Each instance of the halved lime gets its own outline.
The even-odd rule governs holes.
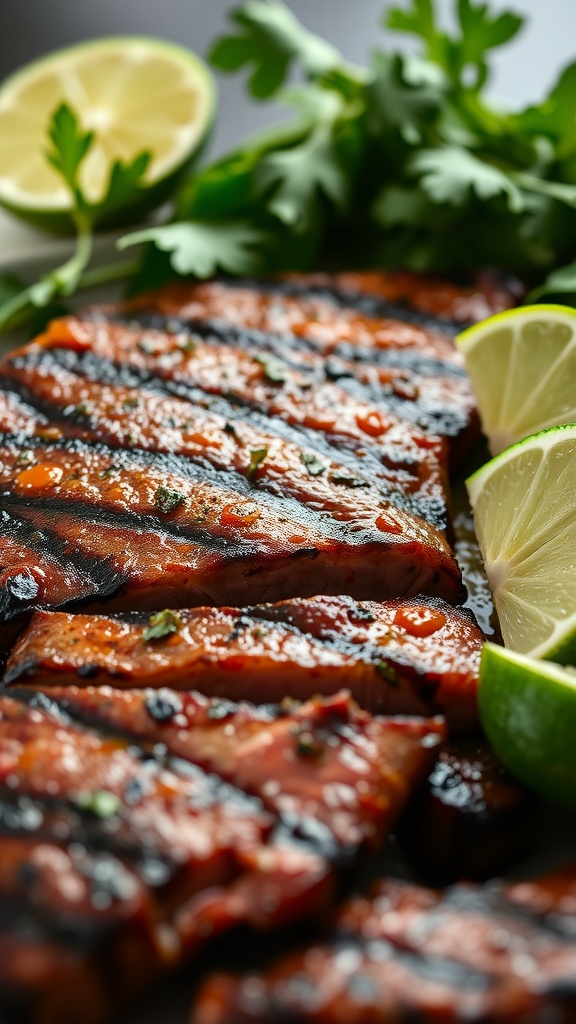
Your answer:
[[[496,753],[507,767],[523,781],[549,800],[576,810],[576,673],[548,662],[536,661],[492,644],[485,644],[480,662],[479,707],[483,727]]]
[[[4,81],[0,88],[0,203],[37,226],[61,230],[70,225],[71,194],[47,160],[48,127],[52,114],[64,102],[74,111],[83,130],[93,130],[95,139],[80,169],[80,184],[89,203],[98,204],[105,194],[112,165],[117,159],[126,162],[147,150],[152,157],[143,179],[144,189],[135,190],[135,205],[149,209],[163,200],[174,184],[174,177],[187,166],[205,138],[214,116],[215,94],[211,74],[203,62],[189,50],[167,42],[141,37],[112,37],[84,43],[61,50],[27,66]],[[135,216],[135,209],[127,203],[126,219]]]
[[[576,421],[576,309],[557,305],[535,305],[498,314],[463,332],[456,341],[463,354],[477,400],[484,433],[488,439],[490,450],[494,456],[525,437],[547,427]]]
[[[576,423],[543,431],[517,444],[492,460],[467,480],[467,487],[474,514],[476,531],[506,646],[531,657],[548,658],[566,664],[576,660]]]

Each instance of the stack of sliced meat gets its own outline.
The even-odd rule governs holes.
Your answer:
[[[467,290],[402,274],[345,274],[273,281],[181,284],[118,309],[88,311],[53,322],[44,335],[0,363],[0,635],[7,661],[0,710],[0,1015],[1,1024],[99,1024],[157,975],[201,951],[213,937],[241,926],[267,932],[305,921],[317,923],[332,907],[344,874],[366,850],[377,850],[417,786],[429,778],[398,833],[410,857],[433,820],[451,824],[435,853],[451,879],[465,832],[472,873],[489,874],[497,855],[478,859],[471,846],[493,843],[494,831],[478,825],[479,800],[498,823],[510,808],[520,821],[530,799],[484,752],[451,746],[435,761],[446,734],[477,729],[476,685],[482,633],[461,605],[465,592],[451,545],[449,479],[479,435],[470,387],[451,337],[456,322],[473,320],[511,304],[513,296],[490,283]],[[399,1021],[451,1005],[446,1021],[520,1006],[516,1019],[536,1024],[546,1007],[562,1008],[573,952],[561,904],[562,937],[551,940],[549,918],[518,924],[517,896],[459,890],[447,897],[385,881],[374,900],[353,903],[336,922],[336,937],[262,977],[208,982],[193,1019],[205,1024],[250,1020]],[[500,907],[518,943],[534,944],[540,1003],[531,1001],[526,975],[514,962],[511,976],[452,947],[424,950],[434,919],[459,926],[466,900],[474,903],[465,924]],[[479,937],[480,960],[495,937],[487,926]],[[519,844],[497,842],[501,861]],[[420,998],[412,990],[421,976],[429,980]]]

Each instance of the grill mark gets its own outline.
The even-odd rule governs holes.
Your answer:
[[[454,960],[434,954],[423,954],[398,946],[394,942],[384,938],[367,939],[355,933],[343,933],[338,938],[333,948],[335,957],[342,952],[359,952],[370,962],[382,960],[398,963],[410,973],[427,981],[431,981],[457,990],[483,992],[488,991],[493,985],[495,978],[491,972],[469,967]],[[362,973],[361,965],[358,972]]]
[[[120,470],[143,472],[149,468],[179,477],[187,483],[208,485],[224,493],[229,490],[234,501],[237,493],[240,499],[255,499],[275,513],[279,512],[308,531],[315,528],[324,540],[350,544],[352,539],[356,541],[377,540],[384,544],[383,535],[376,529],[362,529],[352,534],[336,520],[326,518],[292,498],[262,492],[240,474],[236,475],[228,470],[217,470],[210,466],[197,465],[183,456],[155,451],[116,449],[102,443],[70,438],[55,442],[34,437],[32,446],[30,437],[0,434],[0,448],[13,448],[15,457],[19,449],[35,447],[81,455],[86,451],[107,457]],[[259,551],[255,544],[242,540],[233,543],[225,536],[220,536],[202,528],[173,522],[168,523],[152,514],[132,512],[121,513],[113,508],[100,507],[79,499],[34,496],[34,509],[47,512],[62,511],[102,520],[109,525],[129,529],[139,526],[154,531],[159,530],[176,539],[188,539],[214,551],[249,555]],[[26,500],[6,483],[2,484],[4,500],[23,512]]]
[[[263,280],[247,278],[234,279],[218,278],[217,283],[232,290],[236,288],[249,288],[265,294],[275,294],[306,298],[311,297],[324,300],[340,308],[350,308],[372,318],[397,320],[403,323],[453,336],[465,326],[470,326],[470,321],[453,320],[420,311],[411,307],[393,303],[380,296],[340,288],[335,285],[331,287],[324,284],[313,284],[302,281],[290,280]]]
[[[237,395],[230,397],[205,391],[199,385],[162,378],[143,368],[110,361],[91,352],[77,353],[71,350],[56,348],[42,353],[30,352],[13,360],[14,367],[25,371],[52,364],[95,383],[132,389],[143,388],[157,394],[184,400],[221,416],[227,420],[239,420],[257,429],[299,446],[309,448],[335,461],[341,462],[358,472],[357,448],[366,451],[358,439],[347,435],[329,434],[299,425],[268,414],[257,404]],[[53,406],[41,402],[20,382],[9,379],[5,385],[28,402],[34,410],[69,426],[70,420],[60,416]],[[367,450],[361,465],[373,467],[376,472],[382,471],[383,462]],[[389,495],[386,482],[382,480],[379,486],[400,507],[413,508],[410,504],[403,506],[404,496],[390,488]],[[373,393],[369,398],[373,403],[378,397]]]
[[[472,913],[484,916],[489,919],[503,917],[515,919],[519,923],[544,932],[558,939],[573,943],[576,938],[576,923],[570,928],[568,919],[552,912],[540,912],[536,908],[507,899],[506,887],[499,884],[491,885],[487,883],[481,890],[467,889],[464,884],[447,890],[437,914],[438,919],[452,912],[465,914]],[[429,911],[431,919],[435,911]]]
[[[139,328],[168,333],[182,332],[224,347],[236,347],[249,352],[268,351],[282,359],[290,368],[306,373],[318,381],[328,379],[325,370],[325,357],[319,344],[299,334],[274,332],[245,327],[216,318],[189,318],[137,310],[129,313],[96,311],[78,313],[79,319],[120,324],[129,328],[135,324]],[[330,358],[340,359],[352,364],[364,363],[403,368],[423,376],[468,378],[465,369],[454,362],[426,355],[416,350],[391,348],[367,348],[340,341],[330,352]],[[402,411],[408,403],[390,395],[391,409],[395,398],[397,408]],[[314,357],[314,361],[299,362],[295,357],[300,352],[303,356]],[[361,395],[365,385],[356,380],[354,386]],[[349,382],[354,373],[353,364],[349,376],[342,377]]]
[[[91,594],[107,597],[115,593],[125,582],[125,578],[117,572],[109,561],[92,557],[75,552],[68,542],[47,526],[39,530],[37,526],[27,520],[25,508],[15,510],[4,507],[0,513],[0,527],[3,533],[30,551],[33,556],[42,558],[53,564],[55,572],[73,573],[89,591],[85,596],[89,599]],[[28,600],[18,598],[6,584],[0,591],[0,621],[6,621],[23,612],[35,607],[34,594]],[[9,498],[3,493],[2,502],[9,504]],[[16,575],[18,567],[15,563],[14,567]]]
[[[279,418],[260,413],[246,400],[241,410],[230,401],[217,397],[206,402],[207,393],[196,387],[162,379],[140,368],[118,364],[92,353],[77,353],[71,350],[55,349],[39,353],[31,352],[12,361],[14,367],[27,373],[38,368],[55,372],[60,369],[102,386],[144,389],[152,394],[189,402],[192,406],[209,409],[211,413],[223,416],[227,421],[240,419],[252,428],[300,447],[310,448],[338,463],[351,467],[356,475],[368,480],[378,493],[400,510],[419,516],[441,529],[446,528],[446,511],[443,502],[427,496],[406,494],[396,489],[392,482],[381,476],[386,466],[384,452],[380,460],[367,451],[360,467],[355,450],[362,447],[358,439],[337,435],[342,446],[331,442],[332,435],[291,425]],[[57,406],[40,399],[22,382],[5,378],[4,387],[25,401],[31,409],[67,430],[69,438],[75,429],[93,435],[94,443],[98,441],[99,426],[91,428],[89,416],[72,419]],[[235,481],[247,482],[254,495],[269,490],[276,500],[279,495],[273,490],[275,483],[263,477],[253,484],[242,472],[216,466],[206,457],[181,453],[178,457],[220,475],[230,473]],[[116,450],[135,451],[155,451],[163,455],[160,449],[122,449],[120,444]],[[343,446],[348,440],[350,451]],[[398,470],[405,468],[400,460]],[[111,446],[113,442],[108,440],[104,443]],[[4,382],[0,376],[0,388]]]
[[[144,763],[152,761],[163,767],[176,771],[179,775],[198,780],[207,792],[209,801],[205,806],[230,806],[237,811],[263,813],[266,809],[257,795],[245,791],[224,778],[215,770],[208,771],[196,763],[170,753],[157,755],[157,740],[144,739],[135,731],[125,730],[101,718],[96,711],[91,713],[73,706],[63,697],[56,698],[32,689],[12,687],[8,695],[18,703],[41,711],[56,718],[63,726],[70,725],[103,737],[129,742],[131,751]],[[293,810],[275,811],[273,813],[276,820],[270,836],[270,842],[287,841],[296,845],[304,845],[306,849],[328,859],[335,864],[343,865],[353,856],[355,849],[339,842],[331,831],[314,817]],[[28,797],[39,807],[47,809],[62,807],[77,813],[84,828],[92,821],[69,801],[37,797]],[[123,857],[130,855],[124,845],[94,847],[110,853],[122,853]],[[273,714],[254,719],[271,722],[280,712],[279,706],[273,706]],[[2,831],[2,792],[7,789],[0,784],[0,835]],[[136,862],[142,851],[138,846],[131,857]],[[236,709],[238,703],[229,701],[230,708]]]

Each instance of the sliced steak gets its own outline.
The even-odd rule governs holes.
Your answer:
[[[319,914],[333,897],[337,866],[354,862],[362,848],[378,846],[417,781],[427,771],[444,732],[439,721],[376,719],[357,709],[346,695],[283,710],[222,703],[166,689],[124,692],[105,687],[62,693],[21,688],[0,699],[0,1014],[3,1024],[76,1024],[80,999],[83,1020],[98,1024],[117,1006],[170,967],[202,948],[210,937],[243,923],[263,931]]]
[[[382,394],[357,384],[345,364],[328,363],[323,356],[295,350],[288,337],[204,321],[189,324],[143,313],[138,320],[99,312],[52,322],[45,336],[0,364],[7,389],[19,388],[28,403],[35,402],[41,414],[55,419],[62,430],[103,429],[102,441],[110,436],[125,446],[163,444],[183,448],[188,457],[217,458],[218,434],[228,431],[221,457],[232,450],[242,469],[248,467],[251,438],[276,438],[276,456],[282,449],[281,441],[294,445],[308,460],[306,471],[336,485],[339,491],[363,489],[371,481],[388,500],[399,503],[444,529],[446,525],[446,461],[443,441],[406,417],[415,399]],[[190,442],[196,434],[198,446],[207,434],[213,441],[196,454]],[[343,463],[337,475],[327,473],[330,463]],[[444,393],[438,403],[444,417],[448,405]],[[278,472],[270,480],[277,489],[283,486]],[[269,474],[264,467],[259,479],[266,483]]]
[[[449,741],[442,749],[426,784],[412,802],[400,825],[397,833],[404,855],[425,881],[435,884],[447,884],[463,878],[482,879],[497,875],[521,860],[534,844],[538,802],[532,793],[510,775],[487,744],[477,736]]]
[[[463,457],[478,433],[478,421],[473,397],[460,355],[455,348],[449,326],[380,302],[360,297],[354,303],[348,295],[311,286],[304,281],[219,281],[195,284],[179,283],[136,302],[130,309],[131,316],[142,317],[140,310],[155,310],[167,320],[186,321],[197,325],[206,319],[237,325],[271,338],[276,334],[278,347],[302,358],[306,352],[321,357],[340,378],[343,387],[357,390],[358,383],[371,389],[390,410],[431,432],[441,434],[450,440],[453,464]]]
[[[144,614],[118,615],[111,617],[37,612],[11,654],[5,679],[9,682],[32,680],[35,685],[66,686],[97,681],[124,688],[148,686],[198,690],[211,696],[271,703],[287,696],[304,700],[317,693],[330,694],[345,685],[362,706],[385,714],[445,714],[451,729],[468,730],[477,726],[477,674],[483,635],[467,612],[432,599],[416,598],[380,604],[326,596],[244,608],[201,608],[164,613],[164,619]]]
[[[572,868],[542,881],[512,885],[494,882],[484,888],[459,885],[442,894],[394,880],[381,882],[370,899],[355,899],[340,911],[330,935],[304,951],[286,957],[264,974],[250,974],[241,979],[218,975],[204,986],[190,1020],[195,1024],[297,1024],[302,1021],[317,1024],[394,1024],[435,1020],[448,1024],[470,1020],[502,1024],[543,1024],[547,1021],[572,1024],[576,1010],[576,870]]]

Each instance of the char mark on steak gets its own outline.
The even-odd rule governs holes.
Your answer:
[[[438,721],[376,719],[358,710],[346,695],[286,708],[257,709],[166,689],[123,692],[105,687],[59,693],[25,688],[0,697],[0,1007],[5,1024],[76,1024],[79,1001],[91,996],[81,1019],[99,1024],[122,1002],[183,958],[197,953],[211,937],[243,923],[264,931],[319,914],[333,897],[337,865],[353,863],[363,848],[379,845],[413,787],[428,769],[444,731]]]
[[[221,975],[209,980],[201,991],[191,1019],[192,1024],[305,1024],[335,1024],[344,1020],[360,1024],[399,1024],[439,1018],[449,1024],[472,1020],[504,1024],[553,1020],[563,1024],[573,1022],[576,1003],[576,870],[572,868],[540,881],[516,884],[492,883],[486,886],[458,885],[442,894],[396,880],[381,881],[371,898],[355,898],[338,913],[332,931],[306,950],[285,957],[263,974],[252,973],[241,979]]]
[[[278,701],[286,695],[304,700],[317,693],[332,694],[340,685],[349,688],[358,704],[378,713],[433,715],[443,713],[452,731],[474,730],[478,723],[476,689],[483,635],[468,613],[437,600],[418,597],[381,604],[356,601],[350,598],[325,596],[243,608],[201,608],[164,613],[165,632],[145,613],[107,617],[38,611],[11,653],[4,682],[28,682],[41,686],[67,686],[97,681],[118,687],[193,688],[211,696],[268,703]]]

